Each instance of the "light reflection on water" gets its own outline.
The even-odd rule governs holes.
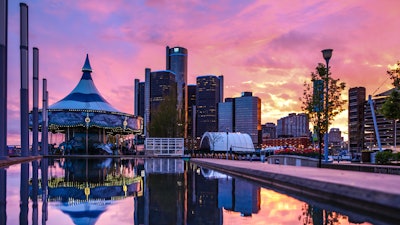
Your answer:
[[[231,177],[221,173],[196,166],[180,159],[70,159],[46,159],[12,166],[8,168],[0,168],[0,224],[47,224],[51,225],[76,224],[167,224],[302,224],[372,224],[365,222],[367,217],[357,215],[354,219],[331,210],[325,210],[313,202],[301,201],[287,195],[261,187],[242,179]]]

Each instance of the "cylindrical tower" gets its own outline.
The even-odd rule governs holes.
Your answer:
[[[167,45],[167,56],[166,63],[167,61],[166,69],[172,71],[176,74],[177,90],[177,102],[178,120],[183,122],[184,128],[184,133],[183,135],[186,139],[187,135],[188,102],[187,81],[188,55],[187,49],[182,47],[177,47],[169,48]]]

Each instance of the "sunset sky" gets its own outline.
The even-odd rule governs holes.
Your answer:
[[[262,123],[272,122],[293,112],[301,113],[301,101],[304,81],[310,81],[310,76],[319,62],[324,63],[320,50],[328,48],[334,49],[330,65],[333,78],[339,78],[347,84],[345,98],[349,87],[365,86],[368,94],[376,94],[391,88],[386,71],[390,65],[394,65],[400,58],[399,36],[400,0],[342,0],[332,1],[310,0],[303,1],[287,0],[274,1],[230,0],[211,1],[201,0],[115,0],[111,1],[101,0],[70,1],[54,0],[26,0],[29,7],[29,56],[32,61],[32,47],[39,47],[39,76],[48,80],[49,101],[50,105],[65,97],[77,84],[82,74],[81,69],[88,52],[93,70],[92,76],[97,87],[104,97],[115,107],[124,112],[133,114],[133,101],[134,79],[144,80],[144,71],[146,67],[156,70],[165,69],[165,46],[180,46],[188,49],[188,84],[194,84],[197,75],[225,75],[225,97],[238,97],[242,91],[252,91],[254,96],[260,97],[262,102]],[[19,91],[20,87],[19,50],[19,1],[9,1],[8,44],[8,144],[19,144],[20,115]],[[338,116],[332,127],[338,127],[347,133],[347,110]]]

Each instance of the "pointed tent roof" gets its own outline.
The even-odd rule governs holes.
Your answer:
[[[49,107],[50,110],[79,110],[88,111],[92,110],[97,111],[120,112],[105,100],[101,95],[97,89],[92,79],[91,73],[92,69],[90,65],[88,54],[87,53],[85,62],[82,68],[83,75],[82,75],[81,79],[75,88],[65,97],[61,100],[50,106]]]

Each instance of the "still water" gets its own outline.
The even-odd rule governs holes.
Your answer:
[[[328,205],[305,199],[299,200],[286,194],[265,188],[245,180],[233,177],[195,165],[181,159],[81,159],[45,159],[11,166],[7,168],[0,168],[0,224],[44,224],[53,225],[76,224],[112,224],[116,225],[133,224],[154,224],[158,225],[189,224],[201,225],[206,224],[335,224],[381,224],[380,222],[365,216],[352,212],[345,215],[342,210],[333,208]]]

